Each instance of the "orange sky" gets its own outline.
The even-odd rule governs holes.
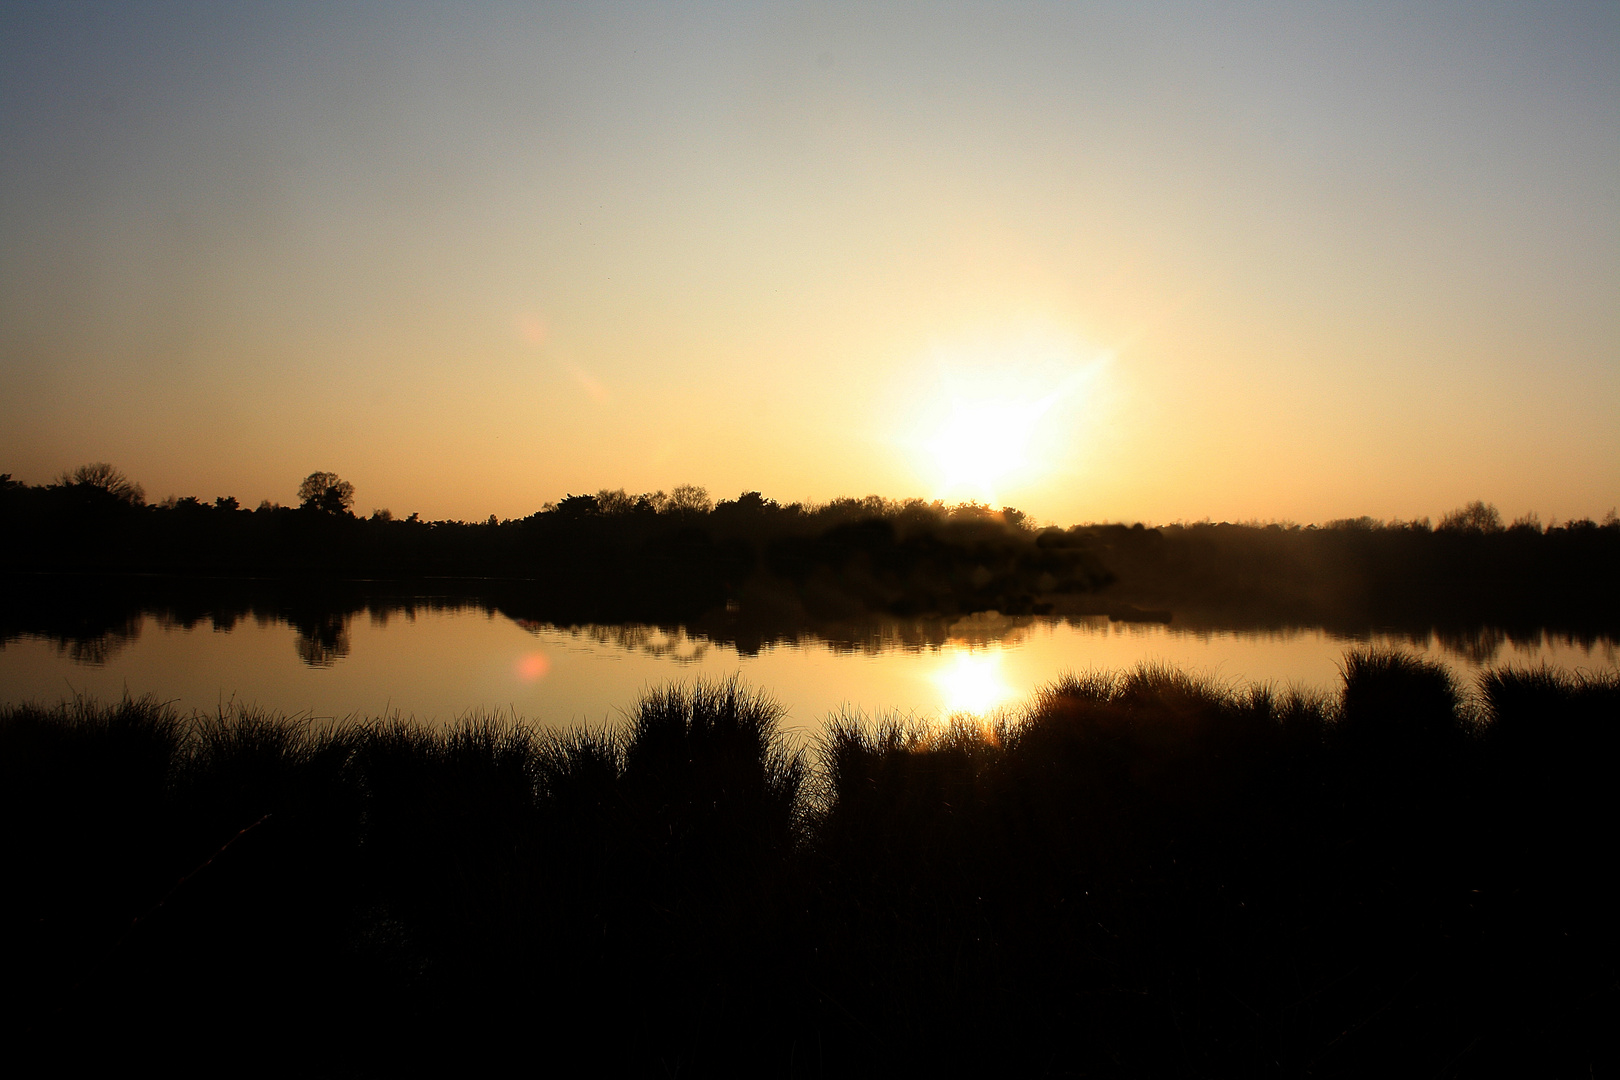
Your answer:
[[[223,7],[4,5],[0,22],[0,470],[36,484],[86,460],[114,461],[158,498],[170,493],[291,501],[303,474],[331,469],[356,484],[358,509],[468,518],[523,515],[568,492],[701,484],[720,497],[755,488],[786,502],[872,493],[1008,502],[1045,521],[1436,516],[1474,497],[1547,517],[1600,516],[1620,499],[1620,10],[1602,3],[1529,10],[1462,5],[796,5]]]

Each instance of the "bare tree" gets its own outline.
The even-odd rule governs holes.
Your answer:
[[[1500,514],[1493,505],[1476,500],[1445,515],[1437,527],[1437,531],[1458,532],[1494,533],[1503,531]]]
[[[708,513],[712,510],[713,504],[705,488],[694,485],[683,484],[675,487],[660,508],[660,512],[699,515]]]
[[[103,491],[117,499],[134,506],[143,505],[146,500],[142,486],[132,481],[120,470],[108,463],[98,462],[84,465],[61,475],[57,482],[59,486],[88,488]]]
[[[597,492],[595,496],[600,512],[605,514],[616,515],[628,513],[634,508],[636,500],[622,488],[614,490],[602,489]]]
[[[334,472],[314,472],[305,478],[299,486],[298,494],[302,508],[318,510],[329,514],[340,515],[349,513],[354,500],[354,488],[352,484],[339,478]]]

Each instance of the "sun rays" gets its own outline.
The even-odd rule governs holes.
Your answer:
[[[1073,462],[1093,420],[1098,379],[1109,357],[1086,351],[1053,335],[1009,335],[938,351],[912,381],[909,433],[902,441],[916,473],[929,485],[931,497],[948,501],[976,501],[994,505],[1016,492],[1051,481]]]

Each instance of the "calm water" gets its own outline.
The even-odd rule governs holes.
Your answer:
[[[787,707],[789,727],[815,731],[828,715],[846,708],[932,717],[1013,707],[1066,670],[1126,669],[1142,662],[1163,662],[1232,682],[1264,682],[1333,691],[1344,651],[1359,642],[1401,647],[1438,658],[1470,685],[1482,666],[1551,664],[1568,668],[1612,669],[1618,660],[1615,641],[1605,638],[1585,643],[1544,633],[1515,640],[1486,629],[1456,640],[1421,634],[1338,636],[1321,629],[1257,632],[1111,622],[1105,617],[1002,617],[992,614],[921,626],[897,620],[872,625],[858,640],[829,641],[808,634],[793,642],[744,649],[683,630],[631,625],[562,627],[517,620],[478,605],[381,608],[294,625],[277,616],[179,622],[160,615],[136,614],[114,634],[88,640],[21,632],[0,645],[0,701],[55,701],[78,693],[104,699],[152,694],[188,710],[212,710],[227,701],[319,717],[399,715],[429,722],[451,722],[472,712],[498,710],[551,726],[615,721],[644,688],[675,680],[736,675],[770,692]]]

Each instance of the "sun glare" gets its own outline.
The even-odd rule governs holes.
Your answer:
[[[1092,383],[1106,358],[1098,356],[1086,361],[1071,344],[1019,340],[936,353],[929,371],[918,379],[927,389],[916,397],[908,447],[916,468],[931,487],[933,497],[949,502],[971,500],[995,505],[1014,490],[1025,489],[1048,478],[1072,460],[1085,427]]]
[[[941,692],[943,712],[946,716],[960,713],[983,714],[1011,702],[1016,696],[1014,689],[1007,684],[1002,674],[1002,654],[999,650],[975,651],[963,650],[946,654],[946,662],[934,673],[933,680]]]

